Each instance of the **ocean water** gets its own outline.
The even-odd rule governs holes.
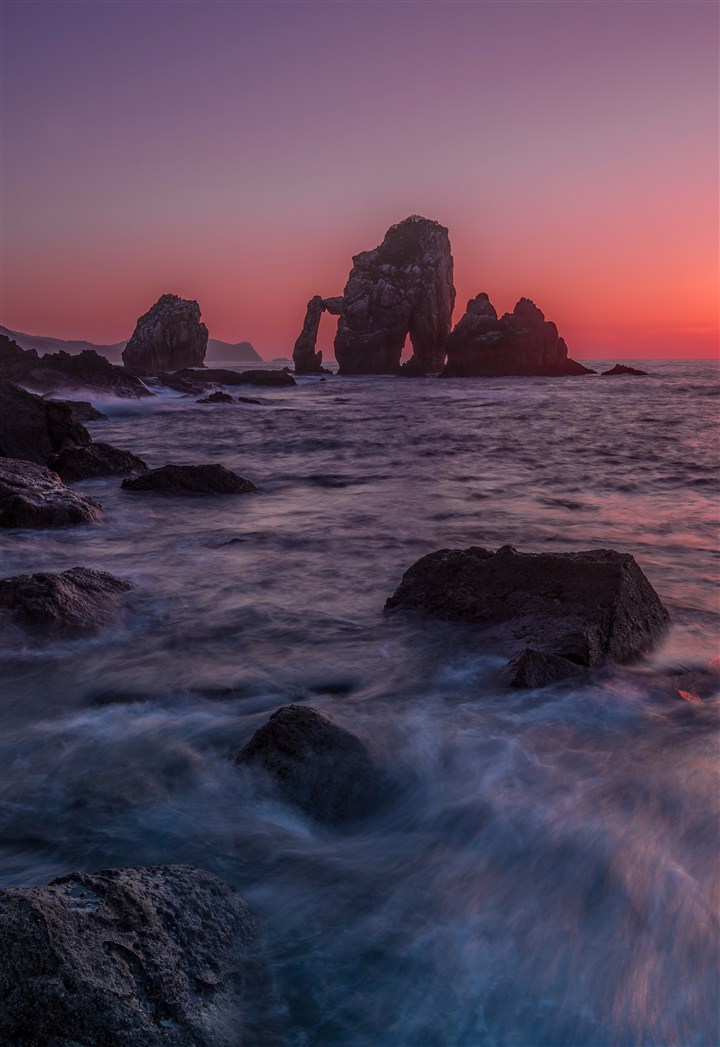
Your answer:
[[[651,378],[408,380],[388,378],[300,379],[297,389],[237,389],[262,403],[204,406],[169,392],[148,402],[104,401],[109,420],[88,425],[94,438],[133,451],[154,467],[169,462],[220,462],[257,483],[257,495],[182,500],[124,492],[114,478],[75,484],[104,503],[104,520],[88,528],[4,533],[3,575],[88,565],[131,579],[136,587],[116,626],[89,640],[40,644],[10,638],[3,651],[3,885],[34,885],[71,870],[171,862],[192,862],[237,884],[261,918],[276,998],[267,1041],[302,1047],[715,1047],[720,1041],[718,1013],[718,697],[712,660],[718,656],[717,535],[718,368],[709,361],[647,363]],[[510,544],[526,552],[610,548],[633,553],[671,613],[674,626],[647,660],[540,691],[509,693],[497,684],[498,655],[478,647],[469,628],[383,614],[383,604],[411,563],[434,548]],[[359,734],[403,785],[395,801],[375,817],[344,829],[324,828],[272,795],[233,763],[235,754],[276,708],[290,702],[310,703]]]

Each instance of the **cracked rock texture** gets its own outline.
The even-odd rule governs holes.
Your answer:
[[[155,373],[203,366],[207,349],[208,337],[207,327],[200,321],[201,311],[197,301],[184,299],[172,294],[164,294],[148,312],[139,318],[132,336],[122,352],[123,363],[127,369],[141,373]]]

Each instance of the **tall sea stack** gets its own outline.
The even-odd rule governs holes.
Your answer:
[[[129,370],[141,373],[156,373],[203,366],[208,342],[208,331],[206,325],[200,322],[201,311],[197,301],[185,300],[174,294],[165,294],[138,320],[133,334],[122,353],[123,364]]]

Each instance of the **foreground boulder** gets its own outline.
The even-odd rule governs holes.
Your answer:
[[[89,523],[98,519],[102,512],[100,503],[65,486],[55,472],[27,461],[0,457],[0,528],[50,528]]]
[[[47,635],[76,636],[95,633],[112,621],[118,610],[120,597],[134,587],[130,582],[107,573],[83,567],[76,567],[59,574],[42,573],[16,576],[0,580],[0,609],[3,619],[28,630],[39,631]]]
[[[258,768],[270,775],[282,796],[319,821],[333,823],[360,818],[371,814],[386,800],[391,789],[389,779],[371,758],[365,745],[353,734],[313,708],[290,704],[277,710],[237,756],[236,763]]]
[[[259,931],[258,920],[235,889],[214,875],[189,866],[169,865],[144,868],[110,869],[95,873],[71,873],[43,887],[6,889],[0,893],[0,915],[4,944],[4,962],[0,973],[3,1001],[0,1024],[1,1041],[11,1047],[89,1045],[116,1047],[224,1047],[255,1041],[244,1022],[243,1011],[265,981],[264,969],[255,954]]]
[[[149,470],[138,476],[123,481],[122,488],[132,491],[151,491],[168,494],[237,494],[255,492],[257,489],[253,483],[218,464],[196,465],[169,465]]]
[[[543,313],[528,298],[520,298],[512,314],[505,313],[500,320],[486,293],[482,293],[468,302],[466,312],[447,339],[447,362],[441,377],[506,376],[520,375],[531,376],[556,376],[595,373],[590,369],[569,358],[567,348],[554,323],[545,320]]]
[[[85,447],[74,447],[68,448],[52,456],[48,461],[49,467],[58,473],[64,482],[72,482],[90,478],[112,475],[126,475],[146,472],[148,467],[138,456],[103,443],[93,443]]]
[[[107,416],[98,410],[88,401],[68,400],[53,398],[48,402],[64,404],[69,407],[77,420],[82,423],[99,420],[107,420]]]
[[[485,632],[486,645],[516,655],[527,645],[589,668],[608,660],[626,662],[648,651],[665,631],[670,618],[652,587],[632,556],[607,549],[570,553],[524,554],[507,545],[495,552],[477,547],[441,550],[421,558],[405,573],[396,593],[385,603],[387,608],[418,609],[448,620],[471,623]]]
[[[29,386],[42,392],[53,392],[65,389],[87,389],[124,398],[139,398],[153,395],[139,378],[129,374],[122,368],[112,364],[103,356],[93,350],[85,350],[77,354],[70,354],[62,350],[39,357],[34,349],[24,350],[4,335],[0,335],[0,378]]]
[[[184,299],[172,294],[165,294],[153,305],[149,311],[138,318],[134,332],[122,352],[123,363],[128,370],[143,373],[153,373],[203,366],[208,342],[208,331],[206,325],[200,322],[201,311],[197,301]]]
[[[602,376],[618,376],[622,375],[639,376],[647,376],[649,372],[634,368],[628,365],[621,364],[617,364],[607,371],[602,372]]]
[[[401,354],[408,335],[412,343],[415,360],[424,371],[436,373],[442,369],[454,305],[453,264],[448,230],[437,222],[415,215],[391,227],[380,246],[353,257],[353,266],[344,291],[335,347],[340,374],[398,374]]]
[[[68,447],[81,447],[90,443],[91,439],[87,430],[77,418],[72,408],[66,403],[44,399],[8,381],[0,381],[0,456],[31,461],[43,465],[52,454]]]

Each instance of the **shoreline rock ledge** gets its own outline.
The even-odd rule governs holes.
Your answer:
[[[203,367],[208,343],[208,330],[204,323],[200,322],[201,310],[197,301],[183,299],[173,294],[163,294],[147,313],[138,318],[134,332],[122,352],[122,358],[125,368],[130,371],[149,374],[186,368]]]
[[[0,891],[0,915],[5,951],[0,977],[3,1005],[0,1015],[0,1039],[10,1047],[81,1045],[95,1044],[110,1047],[219,1047],[258,1042],[249,1015],[270,990],[267,970],[259,954],[259,921],[236,889],[213,874],[190,866],[167,865],[153,867],[108,869],[94,873],[73,872],[38,888],[13,887]]]
[[[511,656],[510,682],[517,686],[541,686],[543,677],[548,682],[577,673],[577,667],[590,668],[608,660],[624,664],[652,649],[668,626],[671,618],[632,555],[606,549],[566,553],[524,554],[507,545],[494,552],[479,547],[445,549],[426,555],[406,571],[396,592],[386,601],[386,608],[422,611],[443,619],[477,626],[482,647]],[[568,662],[564,673],[560,658]]]
[[[78,636],[94,634],[110,623],[118,612],[121,596],[134,588],[131,582],[102,571],[77,566],[58,574],[42,573],[15,576],[0,580],[0,619],[28,630],[56,636]]]

